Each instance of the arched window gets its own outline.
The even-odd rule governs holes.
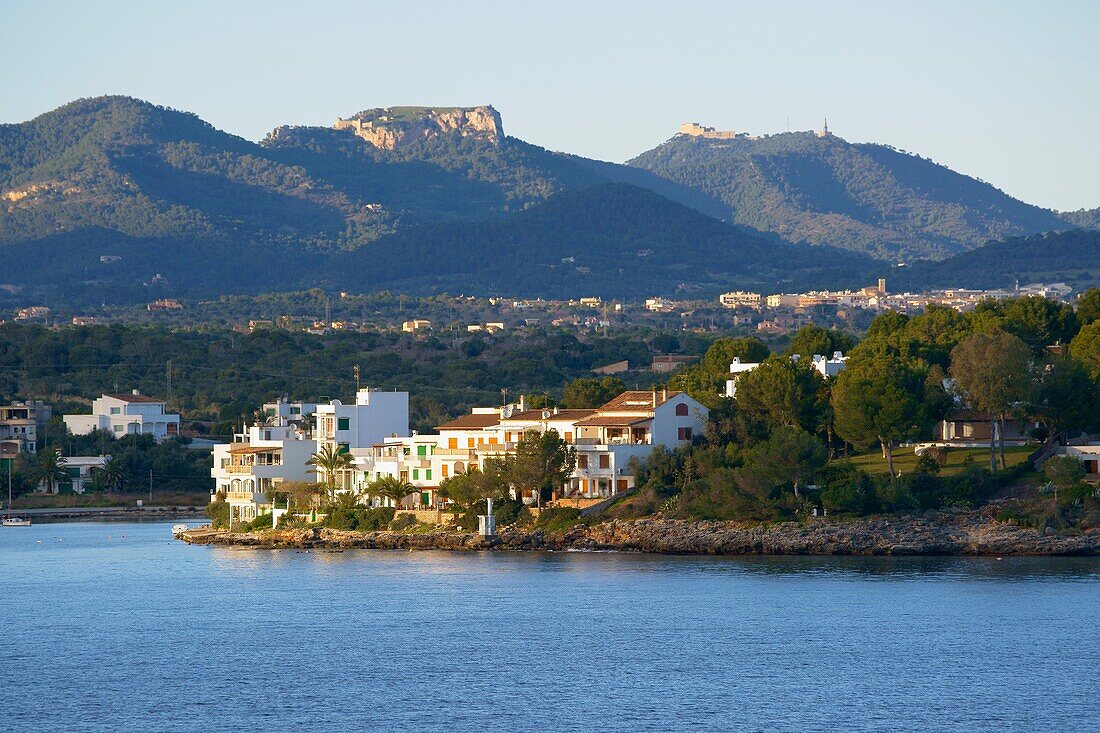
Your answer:
[[[687,416],[689,413],[689,409],[687,403],[680,403],[676,405],[675,412],[676,416]]]

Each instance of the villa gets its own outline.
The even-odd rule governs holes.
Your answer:
[[[143,395],[136,389],[127,394],[105,394],[92,402],[92,413],[88,415],[65,415],[63,419],[70,432],[76,435],[86,435],[96,430],[108,431],[119,438],[125,435],[150,434],[159,442],[179,434],[180,418],[178,414],[165,413],[166,402]]]

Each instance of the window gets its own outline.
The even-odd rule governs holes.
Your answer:
[[[454,437],[448,439],[448,448],[453,449],[457,449],[458,439]]]
[[[425,472],[425,480],[431,481],[432,477],[432,470],[430,469],[426,469]]]
[[[412,472],[412,479],[414,480],[418,480],[419,478],[419,469],[413,469]]]
[[[564,435],[564,439],[566,444],[573,444],[573,439],[574,433],[571,431],[566,431]]]
[[[342,417],[338,418],[338,422],[337,429],[343,431],[350,430],[350,418]]]
[[[422,457],[427,455],[427,445],[417,445],[417,455]]]
[[[445,464],[443,464],[441,468],[441,475],[443,478],[447,478],[449,474],[449,466]]]
[[[123,432],[124,426],[122,425],[114,425],[114,432],[119,433]]]
[[[339,452],[344,453],[350,453],[350,444],[345,442],[338,444]]]
[[[497,445],[498,441],[499,440],[495,437],[490,437],[487,442],[491,445]]]
[[[678,440],[691,440],[693,436],[693,431],[691,427],[679,427],[678,430]]]
[[[295,415],[300,415],[301,413],[301,408],[299,407],[292,406],[290,409],[290,414]]]
[[[599,467],[602,469],[606,469],[610,467],[610,455],[605,453],[599,456]]]
[[[689,409],[687,403],[678,403],[675,408],[675,414],[678,416],[685,416],[689,415]]]
[[[470,437],[469,439],[468,437],[468,446],[469,448],[473,448],[475,446],[475,442],[474,438]]]
[[[111,407],[110,410],[110,414],[115,415],[117,415],[121,413],[121,408],[119,407]]]
[[[577,464],[578,468],[583,469],[588,469],[588,454],[579,454],[577,457]]]

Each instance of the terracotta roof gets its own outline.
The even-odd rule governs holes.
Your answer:
[[[643,417],[639,418],[626,416],[595,416],[575,423],[579,427],[592,427],[596,426],[609,427],[628,427],[647,422],[653,419],[649,417]]]
[[[602,412],[607,411],[628,411],[651,410],[682,393],[678,391],[666,391],[662,390],[650,391],[638,391],[625,391],[598,409]]]
[[[950,414],[947,418],[947,422],[953,422],[957,421],[966,422],[988,422],[992,419],[990,413],[986,412],[981,412],[973,410],[960,410]]]
[[[248,444],[239,444],[231,446],[229,452],[236,455],[245,454],[254,454],[267,452],[281,450],[281,447],[270,447],[252,446]]]
[[[159,399],[143,395],[127,394],[106,394],[103,396],[108,397],[129,403],[163,403],[164,401]]]
[[[551,414],[546,420],[551,421],[578,420],[583,419],[598,412],[594,409],[561,409],[555,414],[552,408],[549,407]],[[541,421],[543,409],[533,409],[515,413],[507,420],[514,421]]]
[[[494,412],[489,414],[467,414],[436,427],[437,430],[451,430],[478,429],[490,427],[497,425],[500,420],[499,413]]]

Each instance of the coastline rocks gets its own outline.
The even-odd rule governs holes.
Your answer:
[[[667,554],[758,555],[1100,555],[1100,528],[1063,536],[986,520],[974,512],[920,516],[839,520],[829,519],[757,525],[730,522],[674,520],[657,517],[629,521],[613,520],[589,526],[580,525],[559,534],[505,527],[497,537],[487,539],[475,534],[446,530],[423,533],[379,532],[349,532],[320,528],[241,533],[198,531],[183,534],[190,543],[277,548],[436,550],[590,551],[601,550]]]

